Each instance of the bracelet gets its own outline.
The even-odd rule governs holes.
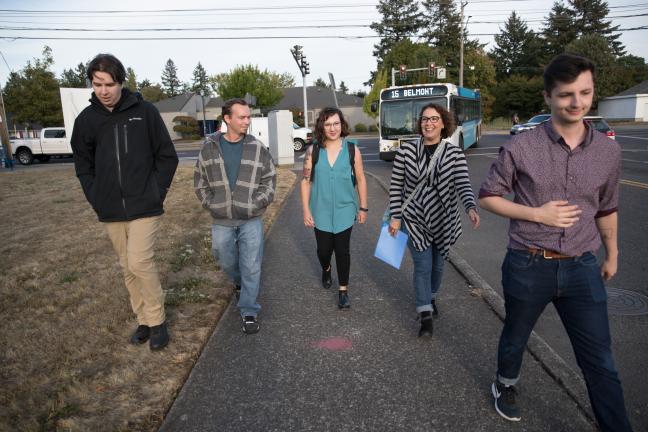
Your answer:
[[[368,208],[359,207],[359,210],[364,212],[368,212],[369,211]]]

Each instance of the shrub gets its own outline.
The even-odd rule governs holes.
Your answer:
[[[362,133],[367,132],[367,127],[365,124],[361,123],[357,123],[354,128],[356,133]]]
[[[371,132],[377,132],[378,130],[377,126],[373,124],[369,126],[368,131]]]

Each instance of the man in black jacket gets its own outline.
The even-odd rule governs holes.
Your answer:
[[[130,340],[133,344],[141,344],[149,340],[150,350],[163,349],[169,342],[164,307],[164,297],[154,259],[154,244],[163,211],[163,202],[170,186],[178,163],[178,159],[172,142],[159,113],[153,105],[143,100],[139,93],[133,93],[122,86],[126,76],[122,63],[111,54],[99,54],[88,65],[87,74],[94,91],[91,98],[91,105],[82,111],[75,122],[71,140],[76,172],[88,201],[106,227],[108,234],[119,257],[133,310],[137,316],[138,325]]]

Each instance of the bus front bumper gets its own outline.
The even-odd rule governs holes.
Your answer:
[[[396,151],[392,151],[382,152],[382,150],[379,154],[380,159],[384,161],[392,161],[395,159]]]

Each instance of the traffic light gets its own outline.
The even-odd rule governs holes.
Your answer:
[[[430,77],[434,77],[435,76],[436,66],[434,62],[430,62],[429,65],[428,72],[429,70],[429,75]]]
[[[407,69],[406,65],[402,64],[399,68],[400,76],[401,79],[405,79],[406,77]]]

